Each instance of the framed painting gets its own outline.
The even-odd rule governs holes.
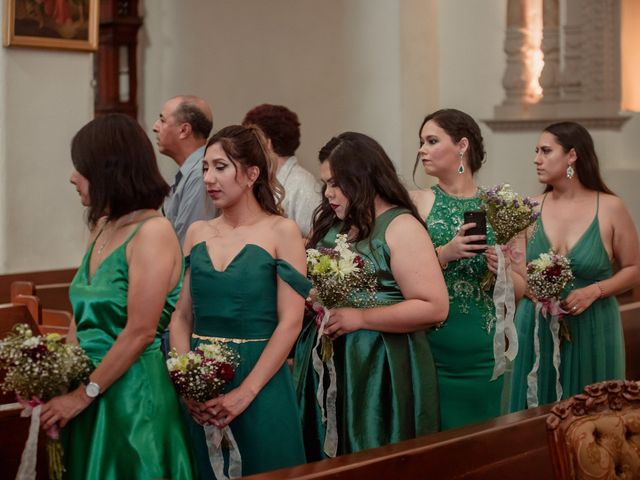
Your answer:
[[[3,28],[3,41],[5,46],[13,46],[93,51],[97,50],[98,40],[99,12],[99,0],[4,0],[5,6]]]

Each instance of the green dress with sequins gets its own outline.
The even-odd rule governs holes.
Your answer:
[[[495,309],[491,292],[486,292],[480,287],[480,283],[487,270],[486,258],[480,254],[473,257],[451,261],[443,272],[449,294],[450,310],[446,322],[439,328],[431,331],[428,336],[438,372],[442,430],[448,429],[500,416],[503,385],[503,376],[491,382],[494,365],[493,338],[495,327]],[[446,244],[456,235],[463,222],[464,211],[481,209],[481,201],[478,197],[464,198],[447,195],[439,186],[434,186],[435,202],[426,220],[427,229],[436,247]],[[494,231],[488,225],[487,244],[495,244]]]
[[[338,441],[338,455],[373,448],[432,433],[438,430],[438,403],[436,372],[425,330],[408,333],[390,333],[368,330],[358,330],[339,337],[333,342],[335,367],[337,376],[337,398],[336,402]],[[315,461],[324,457],[323,446],[325,430],[316,396],[318,377],[312,366],[311,357],[318,330],[313,319],[306,318],[295,352],[294,376],[302,420],[307,461]],[[395,207],[384,212],[377,217],[370,236],[357,243],[354,248],[375,271],[377,276],[376,305],[388,305],[402,302],[404,298],[391,270],[391,254],[385,239],[386,228],[397,216],[410,213],[405,208]],[[317,246],[332,248],[343,224],[338,224],[327,233]]]

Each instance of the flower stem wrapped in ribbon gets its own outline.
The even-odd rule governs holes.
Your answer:
[[[564,256],[555,254],[551,251],[541,255],[527,264],[528,286],[530,292],[535,298],[534,337],[534,352],[535,358],[533,367],[527,378],[527,401],[529,409],[538,406],[537,383],[540,360],[539,321],[540,313],[545,317],[550,316],[549,326],[553,342],[553,363],[556,374],[556,396],[559,401],[562,397],[562,387],[560,381],[560,322],[565,311],[560,307],[560,295],[574,278],[571,268],[569,259]]]
[[[318,384],[316,398],[321,409],[322,422],[327,424],[323,448],[328,457],[335,457],[337,450],[337,427],[336,408],[337,384],[332,341],[324,332],[332,308],[347,307],[365,308],[374,305],[377,280],[375,274],[362,257],[351,250],[345,234],[337,234],[335,248],[307,249],[307,271],[317,295],[317,301],[312,303],[312,308],[316,315],[316,323],[318,330],[317,340],[312,352],[312,361],[314,369],[318,375]],[[330,377],[325,400],[324,381],[324,374],[325,366]]]
[[[515,296],[513,283],[511,275],[511,267],[506,265],[504,253],[515,259],[523,252],[512,251],[508,244],[516,235],[534,223],[538,215],[534,210],[536,202],[513,191],[509,184],[501,184],[487,190],[482,190],[479,195],[483,203],[482,207],[487,213],[487,218],[496,234],[496,254],[498,258],[498,267],[496,276],[489,270],[480,284],[484,290],[489,290],[494,283],[493,299],[496,309],[496,326],[493,344],[495,362],[492,377],[492,381],[501,376],[506,371],[506,359],[513,361],[517,355],[518,347],[517,335],[514,322],[515,310]],[[501,246],[506,246],[504,252]]]
[[[184,397],[199,402],[204,402],[220,395],[223,389],[233,378],[239,362],[239,357],[234,351],[219,342],[201,343],[194,351],[179,355],[176,350],[172,349],[167,360],[167,367],[172,381],[177,392]],[[241,457],[237,443],[228,425],[222,429],[211,425],[203,425],[209,456],[209,460],[216,478],[224,480],[241,476]],[[229,478],[224,473],[224,458],[222,452],[222,440],[227,440],[229,448]]]
[[[0,343],[0,370],[7,372],[1,385],[3,392],[15,392],[19,402],[25,407],[20,416],[31,416],[31,422],[28,439],[23,452],[17,478],[22,479],[35,479],[38,433],[40,422],[41,405],[54,397],[64,394],[86,380],[93,369],[93,365],[82,348],[76,345],[65,344],[65,338],[55,332],[42,336],[35,336],[27,324],[16,324],[13,329]],[[55,426],[46,432],[49,439],[47,445],[49,464],[49,478],[56,480],[62,479],[64,470],[62,458],[63,452],[59,439],[59,429]]]

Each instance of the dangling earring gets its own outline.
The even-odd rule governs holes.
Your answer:
[[[464,154],[461,150],[459,153],[460,162],[459,167],[457,171],[457,173],[461,175],[462,174],[465,172],[465,168],[463,162],[463,156]]]
[[[568,179],[572,179],[574,177],[575,171],[571,164],[569,165],[566,170],[566,176]]]

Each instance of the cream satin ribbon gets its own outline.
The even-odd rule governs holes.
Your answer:
[[[337,453],[338,438],[337,431],[336,399],[337,395],[337,377],[333,357],[333,353],[326,365],[329,375],[329,385],[326,394],[326,408],[325,410],[324,373],[324,363],[317,353],[326,324],[330,316],[330,310],[322,306],[322,319],[318,327],[318,332],[315,344],[312,351],[312,361],[313,367],[318,376],[318,385],[316,395],[316,399],[321,409],[322,423],[326,423],[326,428],[323,449],[327,456],[331,457],[335,457]],[[320,304],[314,304],[314,309]]]
[[[496,326],[493,340],[494,366],[493,373],[491,379],[493,381],[503,375],[506,369],[506,359],[513,362],[518,352],[518,342],[517,333],[514,321],[515,311],[515,297],[511,265],[507,266],[504,257],[501,246],[496,244],[495,250],[498,260],[498,266],[493,296],[496,312]],[[508,347],[506,347],[506,340],[508,340]]]
[[[211,466],[217,480],[228,480],[234,478],[242,477],[242,468],[241,455],[236,441],[229,426],[227,426],[222,429],[212,425],[204,425],[204,429],[209,458]],[[223,439],[226,439],[229,445],[229,466],[228,470],[229,476],[224,475],[224,459],[221,446]]]
[[[21,413],[21,417],[31,417],[28,437],[21,458],[20,464],[16,478],[16,480],[35,480],[36,476],[37,451],[38,443],[38,435],[40,427],[40,417],[42,404],[39,404],[34,407],[28,404],[24,404],[24,408]]]
[[[552,360],[556,375],[555,389],[557,402],[562,399],[562,387],[560,381],[560,373],[559,369],[561,360],[560,353],[559,325],[560,315],[564,312],[561,308],[558,300],[552,300],[538,301],[535,305],[534,328],[534,354],[535,358],[533,367],[527,377],[527,408],[533,408],[539,406],[538,391],[538,372],[540,361],[540,346],[539,333],[540,313],[544,316],[551,315],[549,326],[551,332],[553,344],[553,353]]]

